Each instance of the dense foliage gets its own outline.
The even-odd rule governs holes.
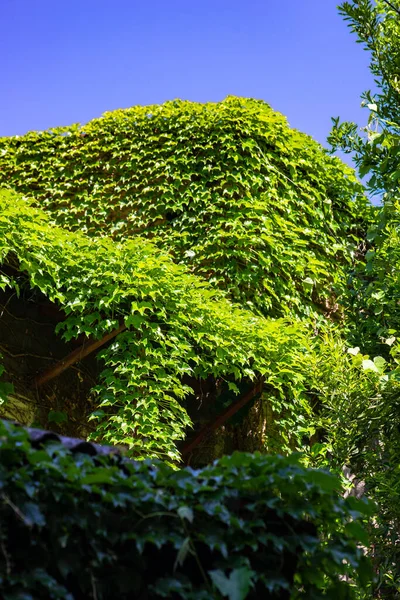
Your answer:
[[[18,278],[2,275],[2,287],[13,286],[18,292],[23,285],[39,290],[52,301],[63,307],[66,317],[58,327],[66,340],[83,334],[97,338],[117,327],[122,320],[128,327],[99,355],[104,366],[96,390],[98,396],[97,409],[91,416],[99,420],[95,436],[106,441],[128,444],[136,457],[162,457],[177,460],[176,440],[182,439],[190,422],[184,404],[185,397],[193,390],[183,381],[184,373],[203,380],[209,376],[222,378],[227,399],[233,401],[238,390],[236,382],[264,377],[269,397],[278,404],[284,400],[299,412],[306,411],[305,400],[300,397],[306,328],[280,321],[268,321],[229,303],[220,292],[174,263],[169,256],[148,242],[138,238],[121,244],[102,237],[93,239],[78,233],[72,233],[51,225],[46,215],[9,192],[0,192],[0,262],[17,268]]]
[[[65,317],[56,328],[66,341],[82,336],[98,338],[124,324],[127,328],[99,353],[100,373],[83,418],[96,423],[94,439],[128,445],[132,456],[158,458],[178,464],[180,443],[190,430],[189,404],[204,402],[197,390],[206,384],[217,414],[257,382],[264,382],[264,391],[257,408],[259,421],[248,424],[248,432],[258,427],[265,451],[303,449],[302,464],[329,467],[338,472],[348,464],[379,504],[379,512],[371,527],[378,578],[376,590],[398,589],[398,470],[394,459],[400,447],[397,331],[399,294],[397,181],[392,169],[396,154],[395,125],[387,120],[379,131],[356,137],[354,127],[337,123],[330,139],[335,146],[355,150],[357,164],[375,170],[369,187],[386,190],[384,211],[368,208],[353,173],[306,136],[289,129],[284,118],[259,101],[228,97],[223,103],[202,105],[180,101],[108,113],[82,127],[78,125],[0,140],[0,184],[9,189],[0,192],[0,286],[7,292],[11,289],[22,298],[39,293],[62,309]],[[359,553],[313,561],[314,552],[325,552],[331,542],[347,545],[341,525],[331,517],[336,510],[342,524],[348,503],[330,504],[322,519],[316,507],[322,498],[309,496],[315,471],[301,471],[302,485],[290,469],[300,470],[291,460],[236,456],[211,469],[231,468],[238,488],[255,468],[258,482],[267,475],[276,486],[299,511],[289,516],[325,524],[320,537],[302,558],[306,575],[298,575],[297,589],[313,584],[320,588],[333,576],[332,593],[346,598],[346,584],[336,579],[349,565],[358,568]],[[342,6],[360,36],[362,16],[370,32],[394,32],[393,14],[364,1]],[[222,551],[220,574],[211,580],[220,592],[243,585],[252,598],[256,567],[227,560]],[[101,466],[98,484],[120,485],[119,476]],[[160,463],[158,468],[177,494],[180,478]],[[193,549],[187,532],[175,547],[180,557]],[[0,386],[0,401],[11,397],[12,372]],[[62,455],[61,476],[68,479],[70,457]],[[95,489],[107,504],[117,491]],[[181,515],[180,527],[189,526],[192,507]],[[95,467],[85,459],[79,466],[83,473]],[[370,109],[375,120],[380,104],[371,100]],[[86,586],[98,577],[88,570]],[[319,474],[321,487],[333,480]],[[188,587],[183,597],[200,597]],[[135,473],[147,473],[148,467],[134,466]],[[194,478],[186,493],[195,494]],[[239,528],[252,521],[247,513]],[[90,507],[98,501],[92,494]]]
[[[77,125],[0,140],[0,185],[10,187],[30,197],[62,226],[96,236],[110,234],[117,239],[131,239],[136,234],[150,239],[180,262],[218,287],[228,291],[232,299],[263,314],[278,317],[290,314],[308,316],[317,310],[331,312],[335,303],[333,298],[343,278],[343,265],[348,263],[354,248],[362,201],[361,189],[351,170],[335,158],[329,157],[310,137],[289,128],[284,117],[261,101],[229,97],[224,102],[204,104],[176,101],[157,106],[137,107],[107,113],[81,127]]]
[[[360,131],[355,123],[344,122],[334,119],[334,127],[329,138],[333,149],[339,148],[346,152],[351,152],[361,177],[365,178],[367,188],[371,194],[383,199],[383,208],[376,211],[375,222],[369,229],[364,250],[364,260],[357,262],[350,280],[350,291],[344,301],[348,303],[350,317],[354,323],[354,341],[379,352],[384,351],[383,342],[399,329],[398,316],[399,284],[398,229],[400,214],[399,182],[400,178],[399,146],[400,138],[400,92],[399,71],[400,49],[400,10],[398,0],[388,3],[384,0],[379,0],[373,3],[369,0],[353,2],[344,2],[339,9],[371,57],[370,65],[376,88],[374,92],[368,91],[363,94],[363,105],[369,114],[367,125]]]
[[[347,310],[352,343],[364,352],[382,355],[388,362],[380,358],[381,382],[379,393],[373,395],[360,411],[359,425],[354,428],[358,435],[349,436],[355,455],[352,462],[366,481],[369,495],[377,500],[380,509],[376,527],[373,532],[373,545],[378,579],[374,596],[400,598],[399,516],[400,494],[398,460],[400,444],[399,365],[398,337],[400,332],[399,313],[400,289],[399,219],[400,213],[400,171],[399,152],[400,130],[400,95],[399,72],[400,48],[400,4],[398,0],[359,0],[341,4],[340,11],[371,57],[371,71],[374,76],[375,90],[363,93],[363,104],[369,116],[367,125],[359,131],[356,124],[335,120],[330,139],[333,147],[352,153],[360,175],[365,180],[369,192],[382,200],[383,205],[377,209],[375,221],[369,229],[361,255],[349,276],[348,292],[341,299]],[[346,443],[346,436],[340,443]]]
[[[369,189],[375,194],[385,193],[385,200],[389,201],[398,196],[398,182],[400,178],[398,149],[400,130],[400,88],[399,73],[400,51],[400,27],[399,23],[400,11],[398,0],[392,0],[390,4],[384,0],[358,0],[344,3],[338,8],[353,32],[357,35],[358,40],[370,54],[370,68],[374,77],[375,92],[367,91],[363,94],[363,104],[369,115],[367,124],[360,133],[357,124],[346,122],[340,123],[339,119],[334,119],[334,127],[330,137],[331,143],[347,152],[353,152],[355,163],[362,177],[366,176]]]
[[[303,326],[263,320],[248,310],[271,315],[334,313],[338,308],[333,298],[344,282],[344,264],[349,263],[356,244],[357,223],[362,224],[360,188],[348,168],[326,155],[312,139],[288,128],[285,119],[261,102],[232,98],[218,104],[170,103],[157,108],[137,108],[111,113],[82,127],[73,127],[1,140],[0,181],[30,196],[31,209],[3,192],[3,259],[28,275],[29,285],[60,305],[68,317],[59,327],[66,340],[83,335],[99,337],[124,322],[129,328],[99,355],[105,365],[95,391],[101,396],[91,417],[100,420],[94,435],[112,443],[128,443],[135,455],[178,458],[175,442],[183,438],[190,422],[185,407],[186,398],[194,393],[192,383],[213,377],[222,409],[253,380],[265,379],[265,399],[280,418],[280,430],[270,448],[298,448],[306,432],[311,409],[304,391],[305,354],[311,350],[306,335],[315,330],[314,320]],[[231,305],[216,289],[227,290],[231,299],[240,300],[247,312]],[[72,235],[51,225],[55,222],[81,233]],[[208,278],[209,286],[189,272]],[[103,237],[107,233],[117,239],[117,243]],[[38,206],[53,220],[46,221]],[[185,262],[186,270],[171,261]]]
[[[54,441],[39,449],[32,447],[25,431],[5,423],[0,423],[0,586],[4,600],[115,598],[176,598],[193,599],[226,598],[233,600],[264,598],[350,598],[368,587],[371,575],[368,562],[358,544],[367,542],[361,523],[372,511],[367,502],[340,496],[340,482],[330,473],[301,467],[294,456],[287,458],[236,453],[198,471],[187,468],[176,472],[161,462],[132,462],[118,456],[94,457],[79,453],[73,454]]]
[[[378,597],[398,597],[399,585],[398,565],[400,564],[399,545],[400,517],[400,495],[398,457],[400,449],[400,412],[399,407],[400,385],[400,373],[397,347],[393,345],[389,362],[379,355],[372,360],[368,355],[363,355],[359,348],[347,348],[336,338],[326,336],[317,353],[308,356],[307,361],[310,367],[309,383],[317,410],[311,425],[322,434],[306,455],[308,465],[325,466],[338,471],[346,464],[353,473],[351,480],[356,489],[374,499],[379,508],[371,530],[371,551],[378,576],[376,581],[375,592]]]

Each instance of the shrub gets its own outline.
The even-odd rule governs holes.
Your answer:
[[[231,600],[263,598],[352,598],[355,588],[366,589],[370,576],[369,564],[357,544],[367,542],[361,522],[372,511],[368,502],[340,496],[340,482],[326,471],[303,468],[294,455],[289,458],[234,453],[197,472],[189,468],[176,471],[161,462],[135,462],[117,455],[89,455],[71,451],[54,441],[37,448],[29,439],[27,432],[6,422],[0,422],[0,584],[4,600],[55,599],[159,598],[207,599],[227,597]]]

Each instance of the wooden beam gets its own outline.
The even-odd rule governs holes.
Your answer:
[[[244,395],[236,402],[232,404],[211,422],[207,424],[197,433],[193,439],[185,444],[181,450],[182,457],[189,454],[202,440],[209,432],[220,427],[233,415],[254,398],[257,394],[262,392],[264,381],[261,380],[248,392]]]
[[[59,375],[64,371],[77,362],[81,360],[96,350],[104,345],[127,328],[125,324],[121,324],[118,328],[105,335],[100,339],[90,341],[81,345],[80,347],[73,351],[54,365],[35,377],[33,381],[33,386],[40,387],[46,383]]]

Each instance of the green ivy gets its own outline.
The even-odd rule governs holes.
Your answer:
[[[176,262],[182,263],[217,287],[227,291],[233,300],[262,314],[277,317],[296,314],[304,317],[332,310],[332,297],[343,284],[343,266],[348,264],[357,242],[354,236],[362,222],[365,201],[361,195],[362,189],[351,170],[338,159],[330,157],[310,137],[289,128],[285,118],[261,101],[228,96],[223,102],[203,104],[175,101],[156,106],[136,107],[107,113],[82,127],[77,125],[0,139],[0,184],[28,195],[61,226],[96,236],[110,235],[116,239],[147,238],[171,254]]]
[[[370,502],[342,497],[339,480],[328,472],[303,468],[294,455],[289,458],[235,453],[197,472],[189,468],[176,471],[159,461],[132,462],[117,456],[94,456],[71,452],[53,441],[40,448],[31,447],[26,431],[0,421],[0,586],[3,600],[61,599],[95,598],[99,600],[136,598],[140,600],[159,598],[253,600],[260,598],[292,599],[353,598],[367,591],[372,575],[370,565],[359,545],[369,542],[362,525],[374,510]]]
[[[185,373],[199,380],[212,376],[226,382],[232,390],[229,397],[233,401],[238,390],[233,383],[264,378],[266,389],[279,410],[282,401],[301,412],[307,408],[300,398],[304,376],[304,356],[308,351],[307,326],[280,320],[267,320],[232,304],[220,292],[172,261],[171,257],[149,242],[138,237],[121,244],[106,238],[90,238],[77,232],[73,233],[52,225],[45,214],[11,192],[3,191],[0,195],[0,264],[10,265],[23,274],[29,287],[38,289],[65,311],[66,319],[57,328],[67,341],[82,334],[99,338],[125,322],[127,330],[119,334],[111,344],[98,355],[104,365],[96,391],[98,395],[98,407],[91,417],[97,421],[96,438],[111,443],[128,444],[134,456],[160,457],[176,461],[179,457],[175,443],[184,436],[190,421],[183,402],[192,389],[182,381]]]

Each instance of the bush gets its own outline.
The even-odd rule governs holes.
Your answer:
[[[367,495],[378,507],[376,516],[370,527],[370,542],[369,553],[372,559],[376,576],[375,594],[379,597],[399,598],[400,586],[400,491],[398,458],[400,451],[400,349],[394,335],[386,341],[388,361],[381,356],[371,357],[362,353],[358,347],[350,348],[331,335],[325,335],[313,355],[309,353],[307,362],[310,401],[315,417],[309,423],[309,432],[318,443],[314,443],[303,459],[305,464],[317,467],[329,465],[330,469],[341,472],[344,464],[348,467]]]
[[[294,455],[289,458],[234,453],[199,471],[188,468],[177,471],[160,462],[135,462],[117,455],[89,455],[70,451],[62,444],[52,442],[38,448],[29,440],[27,432],[8,423],[0,423],[0,523],[0,586],[4,600],[47,598],[55,599],[158,598],[206,599],[227,597],[232,600],[259,598],[319,598],[326,597],[351,598],[355,589],[367,588],[370,575],[369,563],[358,546],[358,542],[367,543],[361,521],[372,512],[368,502],[340,496],[340,482],[328,472],[303,468]]]

